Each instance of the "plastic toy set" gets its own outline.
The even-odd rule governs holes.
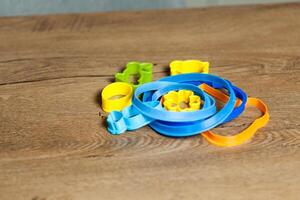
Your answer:
[[[196,60],[188,60],[186,61],[174,61],[170,63],[170,71],[171,75],[152,82],[152,71],[153,65],[150,63],[129,62],[123,72],[115,75],[116,82],[105,87],[102,92],[102,107],[104,111],[110,112],[107,118],[108,131],[112,134],[120,134],[128,131],[135,130],[144,126],[148,125],[157,132],[163,135],[174,137],[185,137],[200,134],[204,136],[209,142],[218,146],[234,146],[242,144],[253,136],[258,129],[266,125],[269,120],[269,115],[267,107],[262,101],[256,98],[249,98],[243,90],[235,86],[229,81],[217,76],[208,73],[209,69],[209,63]],[[255,106],[262,112],[262,116],[255,120],[250,126],[240,133],[232,136],[224,136],[211,132],[210,130],[220,125],[239,117],[248,106]],[[130,77],[137,74],[138,78],[137,84],[131,84]],[[223,108],[217,109],[216,99],[224,103]],[[224,93],[225,89],[228,94]]]

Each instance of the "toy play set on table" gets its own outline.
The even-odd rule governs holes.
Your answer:
[[[171,75],[152,82],[152,71],[153,65],[149,63],[129,62],[123,72],[115,75],[116,82],[110,84],[103,89],[102,94],[102,107],[105,112],[109,112],[107,119],[107,129],[112,134],[119,134],[140,128],[147,125],[160,134],[173,137],[185,137],[200,134],[211,143],[218,146],[234,146],[242,144],[253,136],[258,129],[266,125],[269,120],[269,115],[267,107],[262,101],[256,98],[251,98],[241,89],[232,84],[231,82],[215,75],[208,74],[209,68],[209,63],[196,60],[189,60],[185,61],[174,61],[170,63],[170,71]],[[250,126],[240,133],[230,136],[223,136],[209,131],[219,125],[230,121],[238,117],[244,110],[247,106],[255,106],[262,112],[262,116],[255,120]],[[136,74],[139,78],[136,84],[131,83],[130,77]],[[217,109],[216,99],[224,103],[222,109]],[[224,89],[229,93],[227,94],[222,91]]]

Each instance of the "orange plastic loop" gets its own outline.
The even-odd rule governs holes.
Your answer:
[[[250,126],[240,133],[230,136],[223,136],[216,134],[211,131],[207,131],[203,133],[202,132],[202,136],[208,140],[211,143],[217,146],[226,147],[236,146],[242,144],[248,140],[255,134],[258,129],[264,127],[268,122],[270,117],[269,114],[268,109],[264,102],[257,98],[248,98],[246,105],[246,107],[253,106],[257,107],[262,113],[263,115],[259,118],[254,121]],[[213,88],[207,85],[203,84],[200,87],[205,91],[216,98],[224,102],[226,102],[227,101],[229,97],[225,94],[220,91]],[[237,105],[241,102],[238,102],[238,100],[236,105]]]

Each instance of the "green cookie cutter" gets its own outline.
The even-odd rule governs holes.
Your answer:
[[[122,73],[116,73],[115,76],[115,81],[120,82],[124,82],[128,83],[132,86],[134,90],[139,86],[145,83],[151,82],[152,80],[152,70],[153,64],[151,63],[130,62],[128,62],[125,69],[124,69]],[[137,80],[137,82],[136,84],[134,83],[130,80],[133,76],[136,76]]]

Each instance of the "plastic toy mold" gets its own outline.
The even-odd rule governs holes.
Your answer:
[[[189,60],[183,61],[179,60],[175,60],[170,63],[170,67],[171,75],[174,75],[188,73],[206,73],[206,75],[209,71],[209,62],[205,62],[198,60]]]
[[[134,90],[139,86],[142,84],[153,81],[152,80],[152,70],[153,64],[151,63],[130,62],[129,62],[128,62],[126,66],[126,67],[122,73],[119,73],[115,74],[115,80],[118,82],[124,82],[128,83],[132,86]],[[130,80],[132,76],[137,76],[137,80],[138,79],[136,84],[134,83]]]
[[[115,82],[106,86],[102,91],[102,109],[106,112],[110,112],[115,110],[119,111],[128,106],[131,104],[131,99],[133,94],[133,90],[131,86],[127,83],[121,82]]]
[[[176,91],[171,91],[167,93],[167,94],[163,96],[163,104],[166,109],[170,111],[191,111],[198,110],[200,109],[201,101],[199,96],[195,95],[194,94],[192,91],[188,90],[179,90],[178,92]]]

